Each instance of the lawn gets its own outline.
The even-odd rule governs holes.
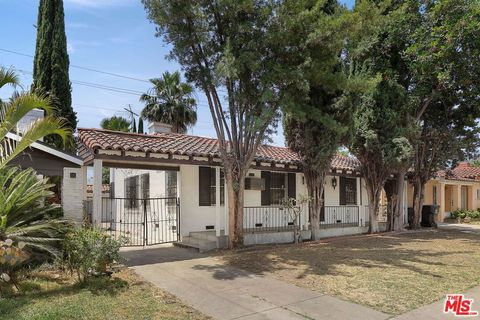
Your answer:
[[[480,233],[467,233],[456,230],[427,230],[425,231],[331,239],[315,243],[306,243],[298,245],[275,246],[225,253],[221,256],[228,264],[261,274],[268,274],[287,282],[368,306],[393,315],[397,315],[443,298],[446,293],[461,293],[469,288],[480,284]]]
[[[102,278],[97,278],[90,280],[82,286],[75,284],[73,277],[50,271],[36,272],[21,282],[21,293],[7,298],[0,298],[0,319],[14,320],[19,319],[40,319],[45,320],[52,319],[208,319],[199,312],[181,303],[174,296],[167,294],[145,282],[128,269],[124,269],[114,275],[114,279]]]

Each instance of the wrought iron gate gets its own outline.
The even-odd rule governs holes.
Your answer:
[[[179,199],[175,197],[167,197],[163,198],[147,198],[143,199],[135,198],[102,198],[102,211],[101,224],[102,228],[115,237],[126,237],[129,241],[128,246],[142,246],[165,243],[174,242],[178,241],[179,237],[180,210]]]

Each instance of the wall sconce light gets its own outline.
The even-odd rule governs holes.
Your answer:
[[[337,178],[335,177],[333,177],[331,181],[331,182],[333,189],[335,189],[337,185]]]

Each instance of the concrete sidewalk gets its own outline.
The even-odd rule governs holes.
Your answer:
[[[129,260],[129,265],[140,275],[155,285],[175,295],[186,303],[205,314],[217,319],[240,319],[245,320],[274,319],[329,319],[334,320],[339,319],[388,319],[389,315],[352,303],[305,289],[297,287],[269,277],[253,274],[246,271],[231,267],[225,265],[221,260],[203,255],[186,249],[173,247],[162,247],[164,248],[131,250],[123,253]]]

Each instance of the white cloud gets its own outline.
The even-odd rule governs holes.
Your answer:
[[[105,7],[120,6],[127,6],[131,5],[135,3],[135,0],[65,0],[65,4],[78,7],[97,8]]]
[[[67,50],[68,54],[71,54],[75,52],[74,46],[70,43],[67,43]]]

